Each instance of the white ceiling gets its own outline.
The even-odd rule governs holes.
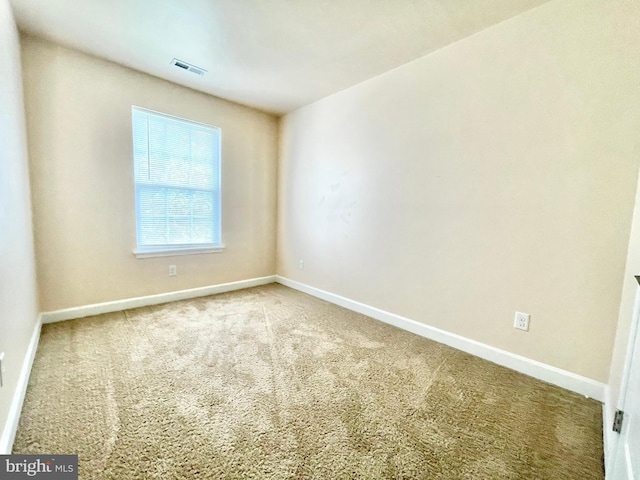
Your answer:
[[[278,114],[288,112],[387,71],[542,4],[550,0],[10,0],[19,27],[23,31],[216,96]],[[208,70],[204,77],[180,70],[169,63],[175,57]]]

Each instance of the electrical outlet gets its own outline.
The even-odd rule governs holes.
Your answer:
[[[177,274],[177,269],[176,265],[169,265],[169,276],[176,276]]]
[[[515,315],[514,324],[514,328],[526,331],[530,330],[529,329],[530,315],[526,313],[518,312],[516,312]]]
[[[5,354],[6,353],[2,352],[0,354],[0,387],[4,386],[3,385],[3,380],[5,368],[5,364],[4,359]]]
[[[304,270],[304,262],[303,260],[299,260],[299,268],[300,270]]]

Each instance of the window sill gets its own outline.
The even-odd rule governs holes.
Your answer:
[[[185,255],[219,253],[223,251],[225,247],[223,244],[218,246],[196,247],[172,248],[148,249],[137,249],[132,252],[138,259],[158,257],[178,256]]]

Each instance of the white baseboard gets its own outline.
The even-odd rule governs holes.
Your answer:
[[[39,316],[36,322],[23,362],[19,377],[10,407],[6,423],[0,439],[0,455],[6,455],[11,453],[27,388],[32,367],[39,341],[42,322],[41,316]]]
[[[602,402],[605,400],[605,384],[601,382],[503,350],[419,322],[304,284],[281,276],[276,276],[276,282],[319,298],[419,335],[490,361],[497,364]]]
[[[275,282],[275,276],[262,277],[215,285],[146,296],[113,301],[47,312],[42,312],[42,323],[50,323],[129,309],[160,304],[175,301],[211,295],[263,285]]]

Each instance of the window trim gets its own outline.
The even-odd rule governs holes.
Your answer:
[[[217,245],[213,244],[209,245],[200,244],[196,246],[187,245],[182,247],[178,246],[151,248],[136,248],[132,253],[139,259],[158,257],[176,256],[198,254],[206,254],[223,252],[225,248],[224,244]]]
[[[218,134],[217,151],[217,168],[218,182],[216,192],[217,193],[218,219],[217,225],[213,226],[218,228],[219,244],[210,243],[163,245],[151,245],[141,246],[138,244],[139,236],[139,220],[138,211],[139,207],[138,202],[139,199],[137,191],[138,185],[134,170],[135,211],[134,210],[136,229],[136,248],[132,251],[136,258],[140,259],[158,257],[219,253],[224,251],[225,246],[222,240],[222,154],[222,130],[220,127],[156,111],[142,107],[132,105],[131,109],[133,122],[133,112],[138,111],[153,115],[191,124],[213,130],[217,130]],[[130,129],[133,136],[133,123]],[[134,160],[134,168],[135,170],[135,158]]]

